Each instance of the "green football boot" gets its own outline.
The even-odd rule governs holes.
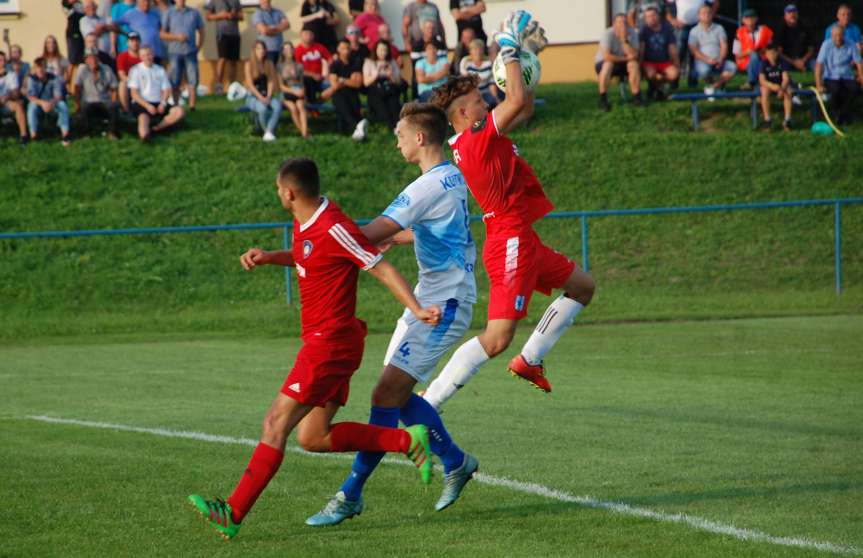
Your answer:
[[[239,531],[241,524],[233,522],[231,505],[221,499],[211,500],[207,500],[198,495],[190,495],[188,500],[209,524],[221,534],[221,536],[227,540],[233,538]]]
[[[410,436],[411,440],[407,455],[412,460],[419,470],[422,482],[427,485],[431,482],[433,467],[429,442],[429,435],[427,427],[420,424],[406,427],[405,430]]]
[[[441,511],[453,504],[459,497],[464,487],[473,477],[479,468],[479,463],[477,459],[469,454],[465,453],[465,458],[463,464],[457,469],[455,469],[446,474],[444,480],[444,489],[435,507],[435,511]]]

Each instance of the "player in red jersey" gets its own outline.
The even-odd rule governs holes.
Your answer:
[[[479,91],[474,77],[455,77],[435,90],[430,101],[445,110],[456,134],[450,141],[455,161],[463,173],[469,189],[483,210],[487,236],[483,252],[483,261],[490,280],[488,322],[485,330],[459,348],[424,395],[437,409],[471,378],[483,363],[504,351],[512,341],[518,321],[526,316],[533,290],[549,294],[559,288],[564,292],[552,302],[522,350],[509,364],[509,370],[547,393],[552,390],[543,367],[543,358],[592,298],[595,287],[593,279],[569,258],[543,244],[531,225],[553,209],[532,169],[506,134],[531,113],[534,100],[522,81],[520,50],[527,37],[542,31],[525,11],[512,13],[495,37],[506,68],[506,99],[490,112]]]
[[[350,377],[360,367],[367,327],[355,315],[358,272],[362,268],[380,281],[419,319],[431,325],[437,324],[441,313],[438,307],[421,308],[407,283],[393,266],[387,262],[356,226],[332,201],[320,196],[319,177],[315,163],[309,159],[288,159],[281,167],[276,183],[281,204],[295,217],[292,251],[266,252],[254,247],[241,256],[241,264],[247,271],[266,264],[296,267],[301,299],[302,345],[292,369],[264,418],[262,436],[238,485],[228,500],[207,500],[194,494],[188,498],[209,523],[228,539],[236,535],[243,519],[281,465],[287,437],[298,426],[298,443],[309,452],[399,452],[407,454],[420,469],[422,480],[430,483],[431,465],[427,428],[421,425],[400,429],[348,422],[332,424],[335,413],[347,402]]]

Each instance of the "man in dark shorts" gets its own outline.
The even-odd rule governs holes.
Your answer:
[[[238,22],[244,19],[239,0],[208,0],[205,8],[207,12],[206,17],[207,21],[216,21],[216,38],[218,58],[216,69],[214,92],[218,94],[222,94],[226,66],[230,61],[231,65],[230,75],[236,76],[236,65],[240,58],[240,35]]]
[[[595,67],[599,83],[599,105],[600,109],[607,112],[611,109],[607,96],[607,91],[612,77],[618,77],[622,82],[628,78],[633,98],[633,104],[639,106],[643,105],[640,93],[640,71],[638,61],[638,53],[639,45],[637,32],[633,29],[628,27],[625,14],[619,13],[613,18],[613,25],[602,34],[595,60]]]
[[[131,111],[137,120],[139,137],[144,142],[148,142],[152,132],[158,132],[176,124],[184,117],[184,111],[180,106],[168,106],[168,99],[172,90],[171,84],[166,72],[160,65],[154,63],[154,56],[153,49],[147,45],[140,48],[141,62],[132,68],[129,75],[128,85],[131,96]]]
[[[784,112],[783,129],[791,130],[792,96],[792,88],[789,74],[782,66],[779,56],[777,45],[770,43],[765,50],[766,59],[762,63],[760,70],[759,81],[761,92],[761,103],[764,119],[761,128],[766,131],[770,130],[772,126],[770,111],[770,98],[773,94],[783,100]]]

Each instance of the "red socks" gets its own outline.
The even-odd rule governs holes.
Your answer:
[[[232,506],[232,520],[239,524],[249,511],[264,489],[278,470],[282,462],[284,453],[277,449],[263,443],[259,443],[256,448],[244,473],[233,494],[229,497],[227,502]]]
[[[406,453],[410,445],[410,436],[405,430],[351,422],[343,422],[330,426],[331,452],[352,452],[357,451]]]

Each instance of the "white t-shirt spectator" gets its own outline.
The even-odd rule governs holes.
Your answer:
[[[699,9],[705,4],[705,0],[676,0],[677,8],[677,18],[687,25],[696,25],[699,21]]]
[[[727,41],[727,36],[723,27],[713,22],[707,30],[700,24],[691,30],[688,41],[688,46],[693,46],[703,54],[709,58],[718,58],[721,53],[721,41]]]
[[[137,89],[139,94],[143,99],[152,104],[157,104],[161,102],[161,95],[162,91],[170,91],[172,87],[164,68],[154,63],[149,69],[143,63],[139,63],[131,69],[127,85],[131,89]]]
[[[84,16],[79,23],[79,28],[82,36],[85,36],[91,32],[94,32],[97,25],[106,24],[106,20],[97,16]],[[110,36],[110,32],[105,31],[97,38],[97,46],[100,51],[106,53],[110,53],[111,49]]]

